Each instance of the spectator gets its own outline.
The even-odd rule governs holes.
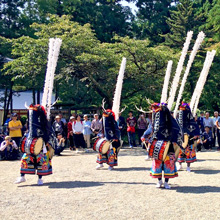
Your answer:
[[[24,136],[24,135],[27,131],[27,125],[28,127],[27,122],[26,120],[24,124],[22,127],[22,136]]]
[[[204,148],[208,150],[211,150],[212,148],[212,144],[213,142],[212,137],[212,133],[210,129],[210,127],[206,126],[205,128],[205,132],[203,132],[202,137],[201,136],[202,140],[201,142],[203,143],[200,143],[197,145],[197,151],[201,151],[201,148],[202,144],[203,144]]]
[[[58,115],[55,117],[55,121],[53,123],[53,127],[57,137],[58,133],[61,133],[64,137],[64,125],[62,121],[61,120],[60,116]]]
[[[67,137],[69,141],[70,146],[70,150],[75,150],[75,145],[73,132],[72,128],[72,124],[76,121],[74,116],[71,116],[67,126],[68,130],[67,133]]]
[[[60,153],[64,150],[65,146],[65,137],[64,139],[61,133],[58,133],[56,140],[55,153],[55,155],[60,155]]]
[[[74,137],[76,147],[76,151],[78,152],[80,147],[84,148],[85,150],[85,141],[83,135],[83,128],[84,130],[83,121],[82,123],[81,118],[79,114],[76,118],[77,120],[74,122],[73,122],[72,126]]]
[[[147,121],[147,120],[143,114],[140,114],[139,119],[137,121],[138,133],[139,141],[139,145],[141,145],[141,142],[142,144],[141,138],[147,127],[148,127],[149,121]]]
[[[20,146],[21,136],[22,138],[22,133],[21,128],[22,130],[22,124],[20,120],[17,120],[17,113],[13,113],[12,115],[12,119],[8,124],[9,132],[9,136],[15,141],[17,146]]]
[[[218,127],[217,129],[217,124],[220,117],[218,115],[218,111],[215,111],[214,114],[213,123],[214,127],[213,125],[213,129],[214,141],[213,139],[214,143],[214,148],[217,144],[218,146],[217,150],[219,150],[220,148],[219,149],[220,145],[220,133]]]
[[[2,152],[1,154],[1,158],[7,160],[16,160],[18,157],[18,147],[15,141],[13,140],[12,140],[10,136],[6,136],[4,141],[1,143],[0,150]]]
[[[94,119],[91,124],[91,129],[94,134],[97,135],[102,131],[102,124],[100,120],[99,119],[99,115],[98,114],[94,114]]]
[[[220,126],[220,116],[217,121],[216,119],[216,121],[215,126],[216,124],[218,134],[219,134]],[[217,150],[219,151],[220,149],[220,145],[219,145]],[[220,140],[219,139],[220,139],[218,135],[218,142],[218,144]]]
[[[59,116],[64,125],[64,127],[67,123],[65,118],[63,118],[63,116],[61,112],[60,111]]]
[[[204,116],[204,112],[201,111],[200,114],[200,118],[199,116],[197,122],[202,133],[204,132],[204,122],[203,124]]]
[[[92,132],[91,131],[91,121],[88,120],[88,116],[86,115],[84,115],[83,128],[84,128],[83,131],[84,139],[87,145],[87,149],[90,148],[91,144],[90,146],[90,137]]]
[[[118,118],[119,129],[121,133],[121,137],[123,137],[125,132],[125,128],[126,124],[125,119],[121,114],[120,112],[119,115],[119,120]]]
[[[133,117],[133,113],[131,110],[128,115],[129,115],[129,116],[126,121],[127,121],[127,129],[128,137],[130,148],[136,147],[135,136],[135,128],[137,121],[135,117]]]
[[[203,123],[204,127],[209,127],[212,131],[213,125],[214,127],[213,121],[209,116],[209,112],[207,111],[205,114],[205,118],[203,118]]]
[[[61,112],[60,111],[59,115],[61,119],[61,121],[62,121],[64,126],[63,131],[64,138],[65,137],[67,137],[67,122],[65,118],[63,118],[63,116]]]
[[[72,115],[76,120],[76,113],[72,113]]]

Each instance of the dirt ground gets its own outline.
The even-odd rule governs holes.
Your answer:
[[[145,161],[145,151],[139,148],[137,149],[124,149],[120,151],[119,160],[119,166],[112,171],[107,171],[107,166],[102,170],[95,170],[96,164],[96,152],[75,154],[77,153],[67,150],[63,151],[63,156],[53,158],[53,175],[48,176],[43,178],[44,182],[44,186],[37,186],[37,176],[29,175],[26,176],[27,182],[18,185],[12,184],[19,175],[20,162],[0,161],[0,219],[66,219],[87,219],[91,220],[101,219],[105,220],[116,219],[122,220],[129,219],[158,219],[199,220],[204,219],[209,220],[220,219],[220,153],[215,151],[211,152],[199,152],[197,155],[198,161],[192,164],[192,173],[185,172],[186,164],[183,165],[185,171],[180,171],[178,178],[171,179],[171,183],[172,189],[168,190],[155,188],[156,180],[149,177],[149,172],[151,165],[151,161]]]

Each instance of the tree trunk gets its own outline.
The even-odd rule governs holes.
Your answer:
[[[33,105],[37,104],[36,103],[35,89],[32,90],[32,91]]]
[[[37,93],[37,104],[40,104],[40,90],[38,88]]]
[[[4,105],[3,110],[4,108],[3,121],[2,126],[3,126],[7,118],[6,119],[7,115],[6,117],[6,112],[7,98],[8,93],[8,89],[6,86],[5,90],[4,101]]]
[[[12,115],[13,111],[13,92],[12,88],[13,86],[13,82],[11,82],[10,85],[10,94],[9,95],[10,99],[9,97],[10,101],[10,112]]]
[[[10,92],[8,96],[8,100],[7,97],[5,98],[7,99],[6,104],[6,108],[4,109],[4,113],[3,126],[5,122],[6,122],[8,113],[9,113],[9,105],[11,101],[12,94],[12,90],[10,87]]]

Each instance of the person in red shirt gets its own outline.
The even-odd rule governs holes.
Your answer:
[[[76,117],[72,116],[71,115],[70,120],[67,125],[68,133],[67,132],[67,137],[69,141],[70,145],[70,150],[74,150],[75,149],[74,138],[73,134],[72,125],[75,120],[75,118]]]
[[[128,139],[130,147],[131,148],[136,147],[135,134],[135,127],[137,123],[137,121],[135,117],[133,117],[133,113],[131,110],[128,115],[129,115],[129,116],[126,121],[127,123],[127,127]]]

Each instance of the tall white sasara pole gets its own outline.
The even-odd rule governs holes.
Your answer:
[[[55,38],[54,51],[52,65],[51,69],[51,73],[49,87],[48,97],[47,110],[47,118],[49,121],[50,117],[50,114],[52,99],[53,86],[54,82],[54,77],[57,64],[59,54],[61,45],[62,44],[62,40],[58,38],[56,40]]]
[[[213,61],[214,57],[216,53],[216,52],[214,49],[213,51],[209,53],[209,55],[208,54],[207,52],[208,57],[209,56],[208,60],[207,64],[204,71],[203,78],[201,81],[201,84],[199,88],[200,88],[199,90],[195,104],[195,106],[193,110],[193,112],[194,116],[195,116],[199,102],[200,98],[201,95],[206,81],[207,79],[208,74]]]
[[[175,109],[174,112],[174,117],[178,116],[177,115],[177,113],[181,98],[182,98],[182,94],[184,90],[185,85],[187,80],[187,78],[193,62],[197,53],[197,52],[199,49],[203,40],[204,40],[205,36],[206,35],[202,32],[201,31],[198,35],[197,39],[195,43],[192,51],[190,55],[186,70],[183,77],[181,85],[178,96],[176,103]]]
[[[171,60],[169,61],[168,62],[167,68],[164,80],[164,83],[162,91],[160,103],[164,103],[167,102],[168,89],[169,81],[171,73],[173,61]]]
[[[175,75],[171,86],[168,102],[168,108],[171,110],[175,97],[177,88],[179,84],[180,77],[183,67],[185,58],[187,54],[187,53],[190,43],[193,33],[194,32],[190,31],[187,33],[187,37],[182,50],[180,59],[178,63]]]
[[[123,81],[124,75],[126,64],[126,59],[127,58],[123,57],[119,72],[116,85],[115,94],[114,94],[112,110],[115,114],[115,120],[117,121],[119,117],[120,104],[121,100],[121,96]]]

